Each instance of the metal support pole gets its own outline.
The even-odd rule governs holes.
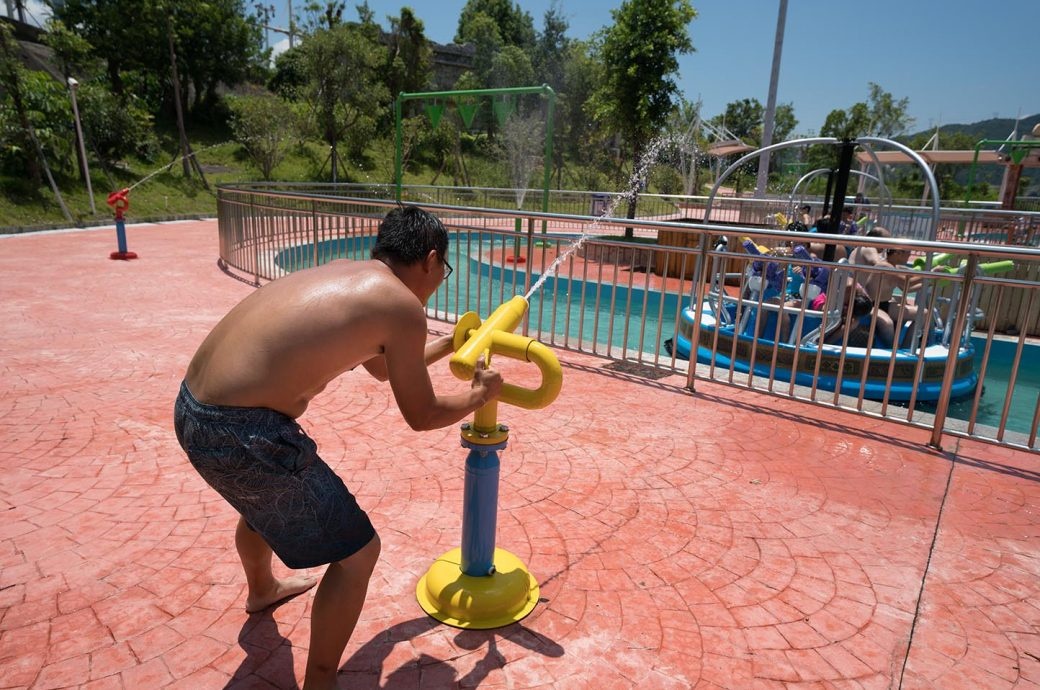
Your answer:
[[[854,141],[846,139],[841,142],[840,147],[839,162],[828,228],[829,234],[837,234],[840,229],[841,218],[844,207],[854,150],[856,145]],[[833,262],[835,253],[835,245],[826,243],[823,258],[825,262]]]
[[[779,5],[770,82],[765,113],[764,117],[762,147],[769,147],[772,143],[774,129],[778,80],[784,38],[787,8],[787,0],[780,0]],[[766,192],[770,160],[770,152],[766,151],[760,158],[756,182],[755,198],[762,198]]]
[[[707,253],[710,248],[710,237],[708,232],[704,232],[701,236],[700,248],[696,255],[694,273],[694,283],[691,290],[695,315],[691,337],[689,361],[689,368],[687,374],[687,387],[691,392],[695,392],[696,369],[698,361],[698,353],[700,345],[705,284],[708,278],[708,268]],[[714,364],[714,355],[710,364]],[[707,210],[706,214],[705,222],[707,222]],[[720,291],[724,289],[721,285]],[[719,318],[718,313],[715,318]]]
[[[91,215],[96,215],[96,208],[94,200],[87,156],[85,149],[84,140],[78,108],[76,93],[78,88],[79,82],[70,76],[67,80],[70,91],[74,117],[78,146],[81,160],[83,177],[86,184],[90,208]],[[125,251],[125,247],[122,247],[120,251]]]
[[[535,87],[515,87],[491,89],[474,89],[427,92],[399,93],[395,101],[395,134],[396,138],[395,165],[396,201],[401,202],[402,186],[402,103],[406,100],[433,98],[448,98],[460,96],[477,96],[518,95],[539,93],[548,98],[547,120],[543,182],[543,197],[542,210],[547,213],[549,201],[549,187],[551,178],[554,126],[553,122],[556,94],[550,86],[545,84]],[[543,231],[547,228],[543,221]]]
[[[950,402],[950,393],[954,376],[957,368],[958,355],[964,338],[971,300],[969,298],[973,289],[973,282],[978,266],[978,254],[969,254],[965,270],[965,279],[961,287],[953,333],[950,339],[947,363],[943,376],[940,398],[937,403],[931,438],[928,445],[941,451],[942,433]],[[979,381],[977,385],[981,386],[983,382]],[[919,310],[924,305],[919,305]]]
[[[553,156],[554,116],[555,99],[556,95],[553,89],[545,83],[542,87],[542,94],[548,96],[547,115],[547,125],[543,169],[543,191],[542,212],[549,213],[549,190],[551,179]],[[547,221],[542,220],[542,232],[547,234]]]
[[[402,177],[403,173],[402,168],[403,149],[402,118],[402,101],[406,95],[402,91],[395,100],[395,163],[396,201],[401,202],[402,188]]]
[[[500,465],[498,451],[507,447],[505,442],[490,446],[483,446],[462,441],[462,446],[470,449],[466,462],[461,547],[461,569],[464,574],[477,577],[490,575],[495,572],[494,557],[497,522],[497,511]]]

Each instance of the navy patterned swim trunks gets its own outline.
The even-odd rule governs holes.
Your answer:
[[[183,382],[174,409],[176,435],[191,463],[207,483],[234,507],[289,568],[307,568],[342,560],[364,547],[376,534],[367,515],[359,506],[342,481],[318,455],[316,445],[293,418],[271,409],[200,404]]]

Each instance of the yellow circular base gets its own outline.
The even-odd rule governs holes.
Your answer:
[[[455,548],[440,556],[419,581],[416,588],[417,599],[424,611],[434,618],[450,626],[466,629],[489,629],[502,627],[522,619],[532,611],[539,599],[539,588],[535,579],[516,556],[502,549],[495,549],[493,560],[496,571],[493,575],[476,577],[465,575],[461,570],[461,548]]]

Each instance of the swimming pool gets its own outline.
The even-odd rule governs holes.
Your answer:
[[[1012,369],[1017,347],[1017,340],[994,339],[990,347],[989,360],[986,366],[983,382],[983,394],[979,400],[978,423],[998,427],[1002,416],[1004,404],[1009,391]],[[1025,343],[1008,412],[1007,430],[1029,434],[1040,389],[1040,345]],[[948,414],[955,419],[968,420],[973,402],[973,398],[952,402]],[[973,336],[976,370],[982,371],[986,338]]]
[[[655,352],[666,338],[671,338],[679,311],[680,295],[614,284],[605,278],[602,282],[565,276],[550,276],[542,288],[529,299],[529,334],[546,342],[606,354],[608,348],[619,348],[625,351]],[[451,278],[442,284],[428,302],[428,311],[451,320],[467,311],[474,311],[483,317],[516,294],[526,294],[525,274],[530,270],[530,285],[540,277],[540,272],[527,267],[493,265],[479,259],[494,245],[495,250],[512,244],[514,238],[477,233],[453,233],[447,259],[456,269]],[[319,264],[338,258],[367,259],[374,237],[355,236],[320,242],[317,252]],[[282,250],[275,258],[275,263],[285,271],[298,270],[313,265],[315,250],[309,243]],[[569,237],[552,236],[552,241],[567,244]]]
[[[579,274],[570,279],[565,263],[562,277],[549,277],[541,290],[529,299],[529,334],[545,342],[595,353],[660,352],[663,341],[673,336],[684,295],[613,284],[609,281],[583,280]],[[525,268],[489,264],[479,258],[491,243],[496,247],[512,246],[513,239],[477,233],[453,233],[449,249],[449,261],[457,270],[429,300],[428,310],[449,320],[470,310],[484,317],[515,294],[525,294]],[[996,338],[991,345],[976,422],[983,425],[999,427],[1008,390],[1017,341]],[[1007,430],[1028,434],[1040,391],[1040,345],[1025,344],[1006,424]],[[337,258],[368,259],[372,236],[357,236],[320,242],[316,252],[312,244],[283,249],[274,259],[283,270],[298,270],[312,265],[316,254],[320,264]],[[951,418],[968,421],[974,401],[973,396],[951,403],[948,414]],[[985,338],[974,337],[976,369],[982,372]],[[541,275],[531,269],[530,285]],[[928,405],[919,403],[917,408],[928,412]],[[566,238],[555,237],[551,239],[566,242]]]

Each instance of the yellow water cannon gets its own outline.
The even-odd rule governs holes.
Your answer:
[[[450,550],[438,557],[416,584],[416,598],[425,612],[443,623],[460,628],[487,629],[501,627],[520,620],[533,610],[539,599],[539,585],[521,560],[509,552],[495,547],[499,469],[498,451],[505,448],[508,440],[508,428],[497,423],[497,402],[501,402],[532,410],[546,407],[555,400],[562,386],[562,370],[554,352],[535,339],[513,333],[523,320],[528,308],[527,299],[517,295],[500,306],[482,323],[475,312],[466,313],[459,319],[453,334],[454,354],[449,363],[454,375],[463,380],[472,380],[479,360],[489,364],[492,354],[537,364],[542,376],[541,385],[534,389],[503,383],[500,396],[477,410],[473,422],[462,424],[462,446],[468,449],[464,492],[461,547]]]
[[[482,323],[475,312],[467,312],[457,322],[453,335],[453,347],[456,351],[450,360],[450,369],[457,378],[466,381],[472,380],[478,360],[483,359],[488,365],[493,354],[536,364],[542,375],[541,385],[534,390],[504,382],[499,397],[478,410],[469,429],[463,428],[463,437],[474,443],[489,445],[501,442],[506,431],[499,428],[497,421],[497,403],[501,402],[530,410],[545,408],[555,400],[562,388],[562,371],[558,360],[552,350],[533,338],[513,333],[521,322],[528,308],[528,301],[522,296],[518,295],[501,305]]]

